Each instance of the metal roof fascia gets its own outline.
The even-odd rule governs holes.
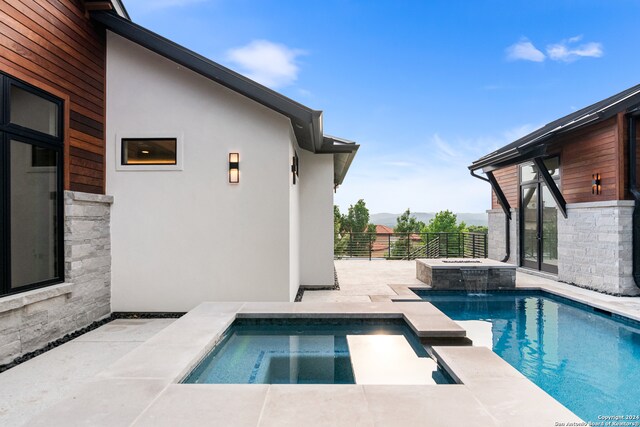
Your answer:
[[[308,127],[307,131],[311,139],[311,146],[306,147],[301,143],[301,147],[309,151],[315,152],[316,148],[321,146],[321,120],[322,112],[311,109],[247,78],[149,30],[112,13],[101,11],[91,12],[91,17],[111,31],[136,43],[191,70],[290,118],[294,127]]]

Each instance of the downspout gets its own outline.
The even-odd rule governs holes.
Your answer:
[[[510,216],[505,211],[505,257],[500,262],[507,262],[510,257]],[[470,170],[470,174],[474,177],[490,183],[491,184],[490,180],[486,178],[476,174],[474,170]]]
[[[635,202],[632,220],[633,233],[632,244],[633,268],[633,275],[636,286],[640,287],[640,192],[637,187],[637,154],[636,131],[636,115],[629,115],[628,124],[629,148],[629,191]]]

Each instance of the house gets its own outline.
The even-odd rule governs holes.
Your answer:
[[[545,274],[564,282],[614,295],[640,295],[640,214],[637,170],[640,165],[640,152],[637,148],[638,130],[637,120],[640,109],[640,84],[557,120],[473,162],[469,167],[471,174],[489,182],[492,188],[492,208],[489,212],[489,257],[518,265],[529,272]]]
[[[333,285],[333,190],[342,183],[359,145],[323,134],[323,115],[133,23],[121,1],[82,0],[10,0],[1,3],[0,75],[3,104],[0,126],[2,180],[0,222],[0,365],[115,311],[186,311],[203,301],[292,301],[299,287]]]

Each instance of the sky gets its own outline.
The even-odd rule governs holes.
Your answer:
[[[467,166],[475,160],[557,118],[640,83],[640,59],[636,47],[640,2],[633,0],[478,1],[446,0],[321,0],[123,0],[133,21],[316,110],[324,110],[324,133],[358,142],[361,146],[344,181],[334,196],[342,211],[363,198],[371,213],[399,213],[408,208],[415,212],[433,212],[447,209],[457,212],[482,212],[490,208],[490,185],[470,176]]]

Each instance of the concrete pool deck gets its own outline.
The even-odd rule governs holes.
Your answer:
[[[416,278],[416,272],[415,261],[408,261],[396,260],[391,261],[379,260],[372,261],[364,260],[335,260],[335,265],[341,290],[306,291],[303,296],[302,302],[342,302],[357,301],[361,302],[370,301],[376,302],[385,301],[408,301],[420,299],[410,289],[431,289],[427,285]],[[541,290],[580,302],[635,320],[640,322],[640,297],[623,297],[608,295],[532,274],[518,268],[516,275],[516,290]]]
[[[211,311],[204,306],[193,310],[183,323],[189,331],[174,327],[174,319],[132,320],[117,320],[0,374],[0,425],[32,425],[38,423],[50,425],[193,425],[218,423],[222,425],[397,425],[552,425],[578,419],[488,349],[480,347],[436,347],[435,352],[442,365],[448,366],[464,385],[403,385],[302,386],[292,385],[193,385],[173,383],[176,373],[184,368],[169,370],[166,365],[184,343],[185,351],[196,355],[203,350],[190,345],[191,340],[202,346],[204,335],[213,333],[210,324],[226,325],[225,310]],[[391,300],[416,298],[410,288],[425,287],[415,276],[415,263],[411,261],[349,261],[335,262],[341,287],[341,291],[314,291],[305,293],[303,302],[332,303],[309,305],[311,312],[346,312],[357,316],[366,304],[349,304],[353,302],[378,302],[372,306],[387,307]],[[623,298],[604,295],[547,279],[517,272],[517,287],[544,289],[640,320],[640,298]],[[248,303],[243,306],[246,313],[273,315],[283,309],[302,316],[302,304],[274,303],[268,312],[257,303]],[[163,346],[164,339],[169,339],[174,344]]]
[[[552,425],[556,422],[581,421],[577,417],[529,381],[491,351],[482,347],[434,347],[433,352],[442,366],[454,369],[450,373],[464,383],[448,385],[252,385],[245,384],[219,385],[178,384],[181,380],[214,345],[236,317],[312,317],[337,318],[348,317],[403,318],[419,337],[457,338],[464,336],[465,331],[430,304],[409,302],[364,303],[204,303],[180,318],[91,378],[60,401],[29,420],[28,425],[39,426],[66,425],[114,425],[159,426],[190,425],[265,426],[318,426],[431,425],[440,426],[463,425],[500,426],[515,425]]]

